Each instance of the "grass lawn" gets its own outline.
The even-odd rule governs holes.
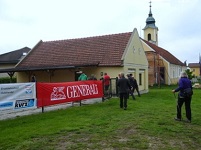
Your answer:
[[[15,119],[5,120],[0,121],[0,150],[58,150],[69,149],[76,150],[113,149],[117,150],[140,149],[150,149],[154,150],[159,149],[164,150],[184,150],[201,149],[201,119],[200,115],[201,109],[201,89],[195,89],[192,101],[192,123],[174,121],[173,119],[176,115],[176,98],[171,92],[172,87],[163,87],[159,88],[150,88],[149,93],[144,94],[140,97],[136,97],[136,100],[128,100],[128,110],[119,109],[119,98],[113,98],[102,103],[98,103],[91,105],[78,106],[60,110],[27,116],[19,117]],[[185,120],[185,111],[183,106],[182,113]]]

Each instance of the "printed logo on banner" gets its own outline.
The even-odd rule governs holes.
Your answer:
[[[30,85],[26,85],[25,88],[25,93],[28,94],[32,94],[32,86]]]
[[[13,106],[13,102],[7,102],[3,103],[0,103],[0,108],[12,107]]]
[[[53,91],[51,94],[51,98],[49,99],[53,100],[51,101],[58,100],[66,99],[66,96],[63,90],[64,90],[65,87],[55,87],[54,86]]]
[[[15,109],[24,108],[30,107],[34,107],[34,99],[28,99],[24,100],[16,100],[15,107]]]

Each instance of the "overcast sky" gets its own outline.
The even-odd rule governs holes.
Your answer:
[[[32,48],[41,40],[46,41],[68,39],[119,33],[130,32],[135,28],[137,28],[139,35],[143,38],[143,29],[146,24],[145,22],[148,16],[149,10],[149,0],[0,0],[0,54],[8,52],[22,48],[26,46]],[[167,50],[174,55],[181,61],[183,62],[187,59],[187,63],[198,63],[201,52],[201,0],[152,0],[152,14],[156,21],[156,25],[159,29],[158,35],[159,39],[159,46]]]

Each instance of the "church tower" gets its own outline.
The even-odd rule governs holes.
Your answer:
[[[148,16],[148,18],[146,20],[146,26],[143,28],[144,32],[144,40],[146,40],[158,46],[158,28],[159,27],[155,26],[155,20],[152,15],[151,8],[151,0],[150,2],[150,10]]]

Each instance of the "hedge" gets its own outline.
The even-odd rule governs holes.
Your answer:
[[[10,77],[1,77],[0,79],[0,83],[16,83],[16,77],[13,77],[11,81]]]

